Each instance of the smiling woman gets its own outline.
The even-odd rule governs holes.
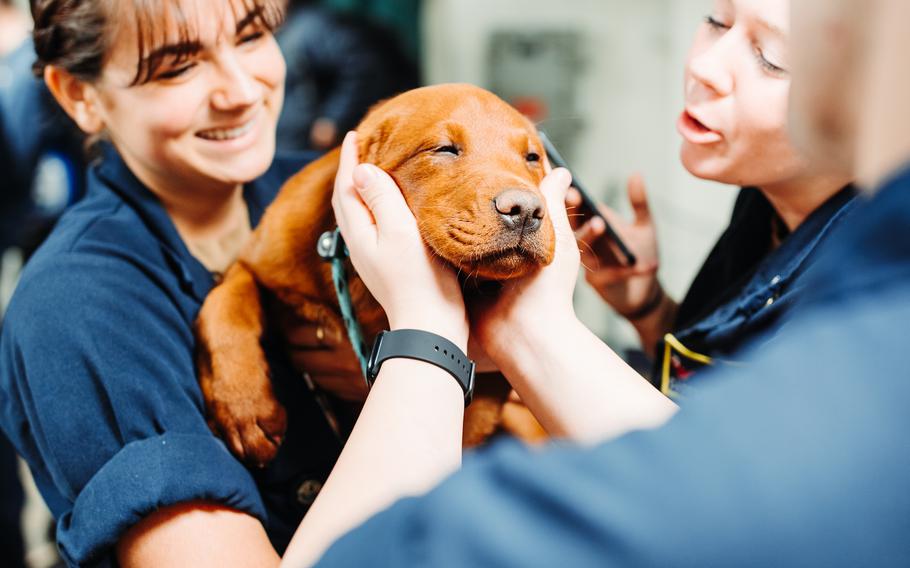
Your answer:
[[[0,338],[0,423],[28,464],[58,523],[57,543],[68,564],[173,565],[258,565],[276,563],[336,460],[341,444],[312,395],[281,357],[272,362],[272,379],[292,416],[280,454],[269,467],[251,473],[235,460],[208,428],[194,368],[194,323],[202,301],[241,247],[284,181],[306,164],[306,157],[275,157],[275,128],[283,101],[284,63],[272,33],[283,17],[281,0],[32,0],[37,70],[61,106],[86,134],[98,138],[100,159],[89,174],[87,197],[67,212],[26,268],[8,310]]]
[[[55,96],[86,133],[108,137],[135,176],[162,200],[182,235],[193,243],[213,237],[210,212],[221,210],[224,233],[242,217],[236,210],[243,207],[236,191],[239,185],[264,174],[274,157],[274,134],[283,99],[284,63],[270,31],[282,21],[278,2],[259,1],[207,2],[196,0],[177,2],[76,2],[69,12],[61,10],[58,2],[40,2],[35,5],[37,65]],[[220,272],[226,255],[220,254],[213,261]],[[108,26],[109,21],[123,22],[127,25]],[[234,199],[224,200],[225,194],[236,194]]]

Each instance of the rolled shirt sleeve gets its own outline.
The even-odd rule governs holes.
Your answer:
[[[122,534],[150,513],[160,508],[183,502],[201,500],[219,503],[264,519],[265,511],[250,475],[229,453],[221,442],[210,435],[198,434],[166,433],[159,436],[130,442],[108,461],[80,491],[71,510],[63,515],[59,521],[58,542],[61,551],[68,562],[80,565],[98,557],[100,552],[113,549]]]
[[[57,256],[54,263],[35,267],[23,281],[10,308],[0,350],[3,364],[2,387],[11,397],[2,405],[4,426],[31,467],[41,491],[58,520],[58,545],[67,563],[78,565],[108,564],[117,541],[129,527],[161,507],[191,500],[212,500],[265,520],[265,508],[252,476],[208,429],[194,369],[191,304],[176,301],[173,291],[179,289],[171,272],[115,255],[117,251],[80,251]]]

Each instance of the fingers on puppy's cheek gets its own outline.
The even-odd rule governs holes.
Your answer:
[[[371,165],[367,164],[360,164],[352,171],[352,182],[357,190],[361,191],[367,189],[373,182],[377,175],[377,173],[373,170]]]

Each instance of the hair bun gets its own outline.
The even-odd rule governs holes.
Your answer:
[[[94,80],[100,75],[108,43],[107,20],[106,16],[107,4],[104,0],[31,0],[31,10],[34,23],[33,38],[34,48],[37,56],[32,68],[36,75],[41,76],[45,67],[50,64],[64,69],[76,77],[87,81]]]

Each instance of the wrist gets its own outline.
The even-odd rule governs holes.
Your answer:
[[[656,281],[651,293],[645,301],[635,309],[623,312],[617,311],[618,314],[634,324],[637,322],[648,318],[661,310],[664,306],[668,298],[659,282]]]
[[[656,345],[666,332],[670,330],[673,326],[678,308],[678,304],[668,295],[664,294],[661,302],[658,308],[646,316],[630,322],[638,333],[641,339],[643,349],[650,356],[654,357],[654,349]]]
[[[380,333],[377,337],[372,350],[367,367],[367,381],[371,386],[375,381],[384,362],[391,359],[402,358],[414,359],[436,367],[451,375],[461,387],[465,405],[469,405],[473,395],[475,370],[474,365],[461,348],[446,338],[434,333],[417,329],[399,329]]]
[[[500,342],[491,359],[523,399],[533,400],[549,396],[553,384],[565,380],[566,360],[575,360],[583,350],[578,349],[586,343],[585,337],[591,333],[577,317],[560,317],[541,322],[537,325],[519,332],[506,341]]]
[[[530,361],[541,357],[546,358],[546,352],[549,346],[561,344],[564,337],[569,337],[578,327],[583,325],[572,310],[552,311],[542,310],[519,320],[509,321],[488,331],[484,347],[489,358],[501,369],[512,366],[515,360]]]
[[[380,384],[390,388],[395,388],[400,395],[400,388],[407,388],[411,392],[415,392],[424,400],[439,400],[453,403],[454,407],[464,409],[464,392],[459,382],[443,369],[426,361],[409,358],[392,358],[383,363],[372,389],[375,389]]]

